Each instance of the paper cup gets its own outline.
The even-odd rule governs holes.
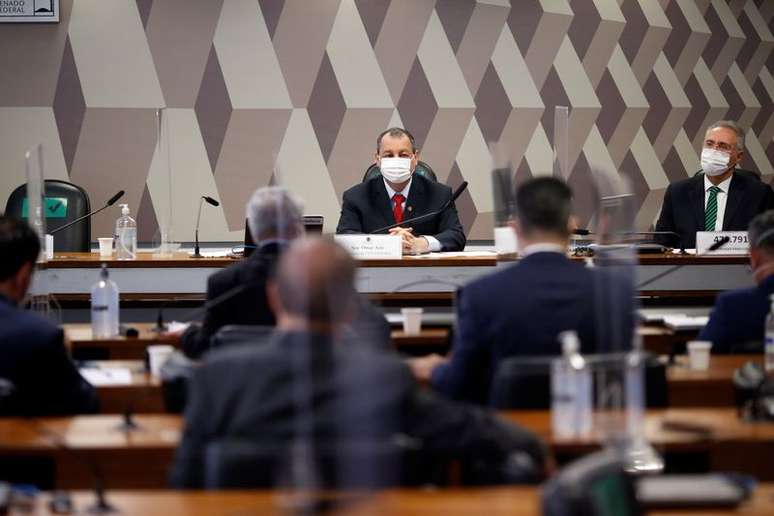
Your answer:
[[[113,237],[106,237],[102,238],[98,238],[99,246],[100,257],[105,258],[112,256],[113,241]]]
[[[157,378],[160,376],[160,371],[162,367],[176,349],[170,345],[155,345],[151,346],[148,346],[147,350],[149,358],[150,374]]]
[[[409,335],[415,335],[420,334],[423,309],[421,308],[402,308],[401,312],[403,316],[403,331]]]
[[[691,341],[687,343],[687,347],[689,355],[689,367],[693,370],[706,370],[709,368],[710,354],[712,343],[707,341]]]

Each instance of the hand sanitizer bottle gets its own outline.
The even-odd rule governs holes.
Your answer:
[[[132,260],[136,259],[137,247],[137,226],[135,220],[129,216],[129,208],[127,204],[121,204],[122,210],[122,216],[116,221],[116,258],[119,260]]]

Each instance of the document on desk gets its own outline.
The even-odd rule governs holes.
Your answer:
[[[86,367],[79,370],[81,375],[94,387],[129,385],[132,383],[132,376],[129,368],[104,368]]]
[[[498,254],[494,251],[485,251],[473,251],[451,252],[434,252],[418,255],[404,255],[404,258],[424,259],[443,258],[458,258],[475,257],[496,258]]]
[[[664,317],[664,325],[676,331],[687,330],[699,330],[706,326],[709,320],[709,316],[698,316],[676,315],[669,315]]]

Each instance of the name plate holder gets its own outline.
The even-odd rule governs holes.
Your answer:
[[[748,233],[745,231],[720,231],[712,232],[702,231],[696,233],[696,249],[698,255],[747,255],[749,252],[749,246]],[[729,241],[717,250],[713,251],[708,251],[709,247],[718,242],[724,237],[728,237]]]
[[[340,245],[349,251],[354,258],[362,260],[375,259],[394,259],[398,260],[402,258],[402,238],[398,235],[379,235],[357,234],[348,234],[346,235],[335,235],[334,239]]]

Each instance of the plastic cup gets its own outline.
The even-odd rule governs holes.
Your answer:
[[[706,370],[709,368],[710,354],[712,343],[707,341],[691,341],[687,343],[687,347],[689,355],[689,365],[690,369],[700,371]]]
[[[98,238],[99,246],[100,257],[105,258],[112,256],[113,241],[113,237],[106,237],[102,238]]]
[[[421,327],[423,308],[402,308],[401,312],[403,316],[403,331],[408,335],[415,335],[419,334],[421,330]]]
[[[149,358],[150,374],[156,378],[160,377],[160,372],[162,367],[176,349],[170,345],[154,345],[148,346],[147,350]]]

